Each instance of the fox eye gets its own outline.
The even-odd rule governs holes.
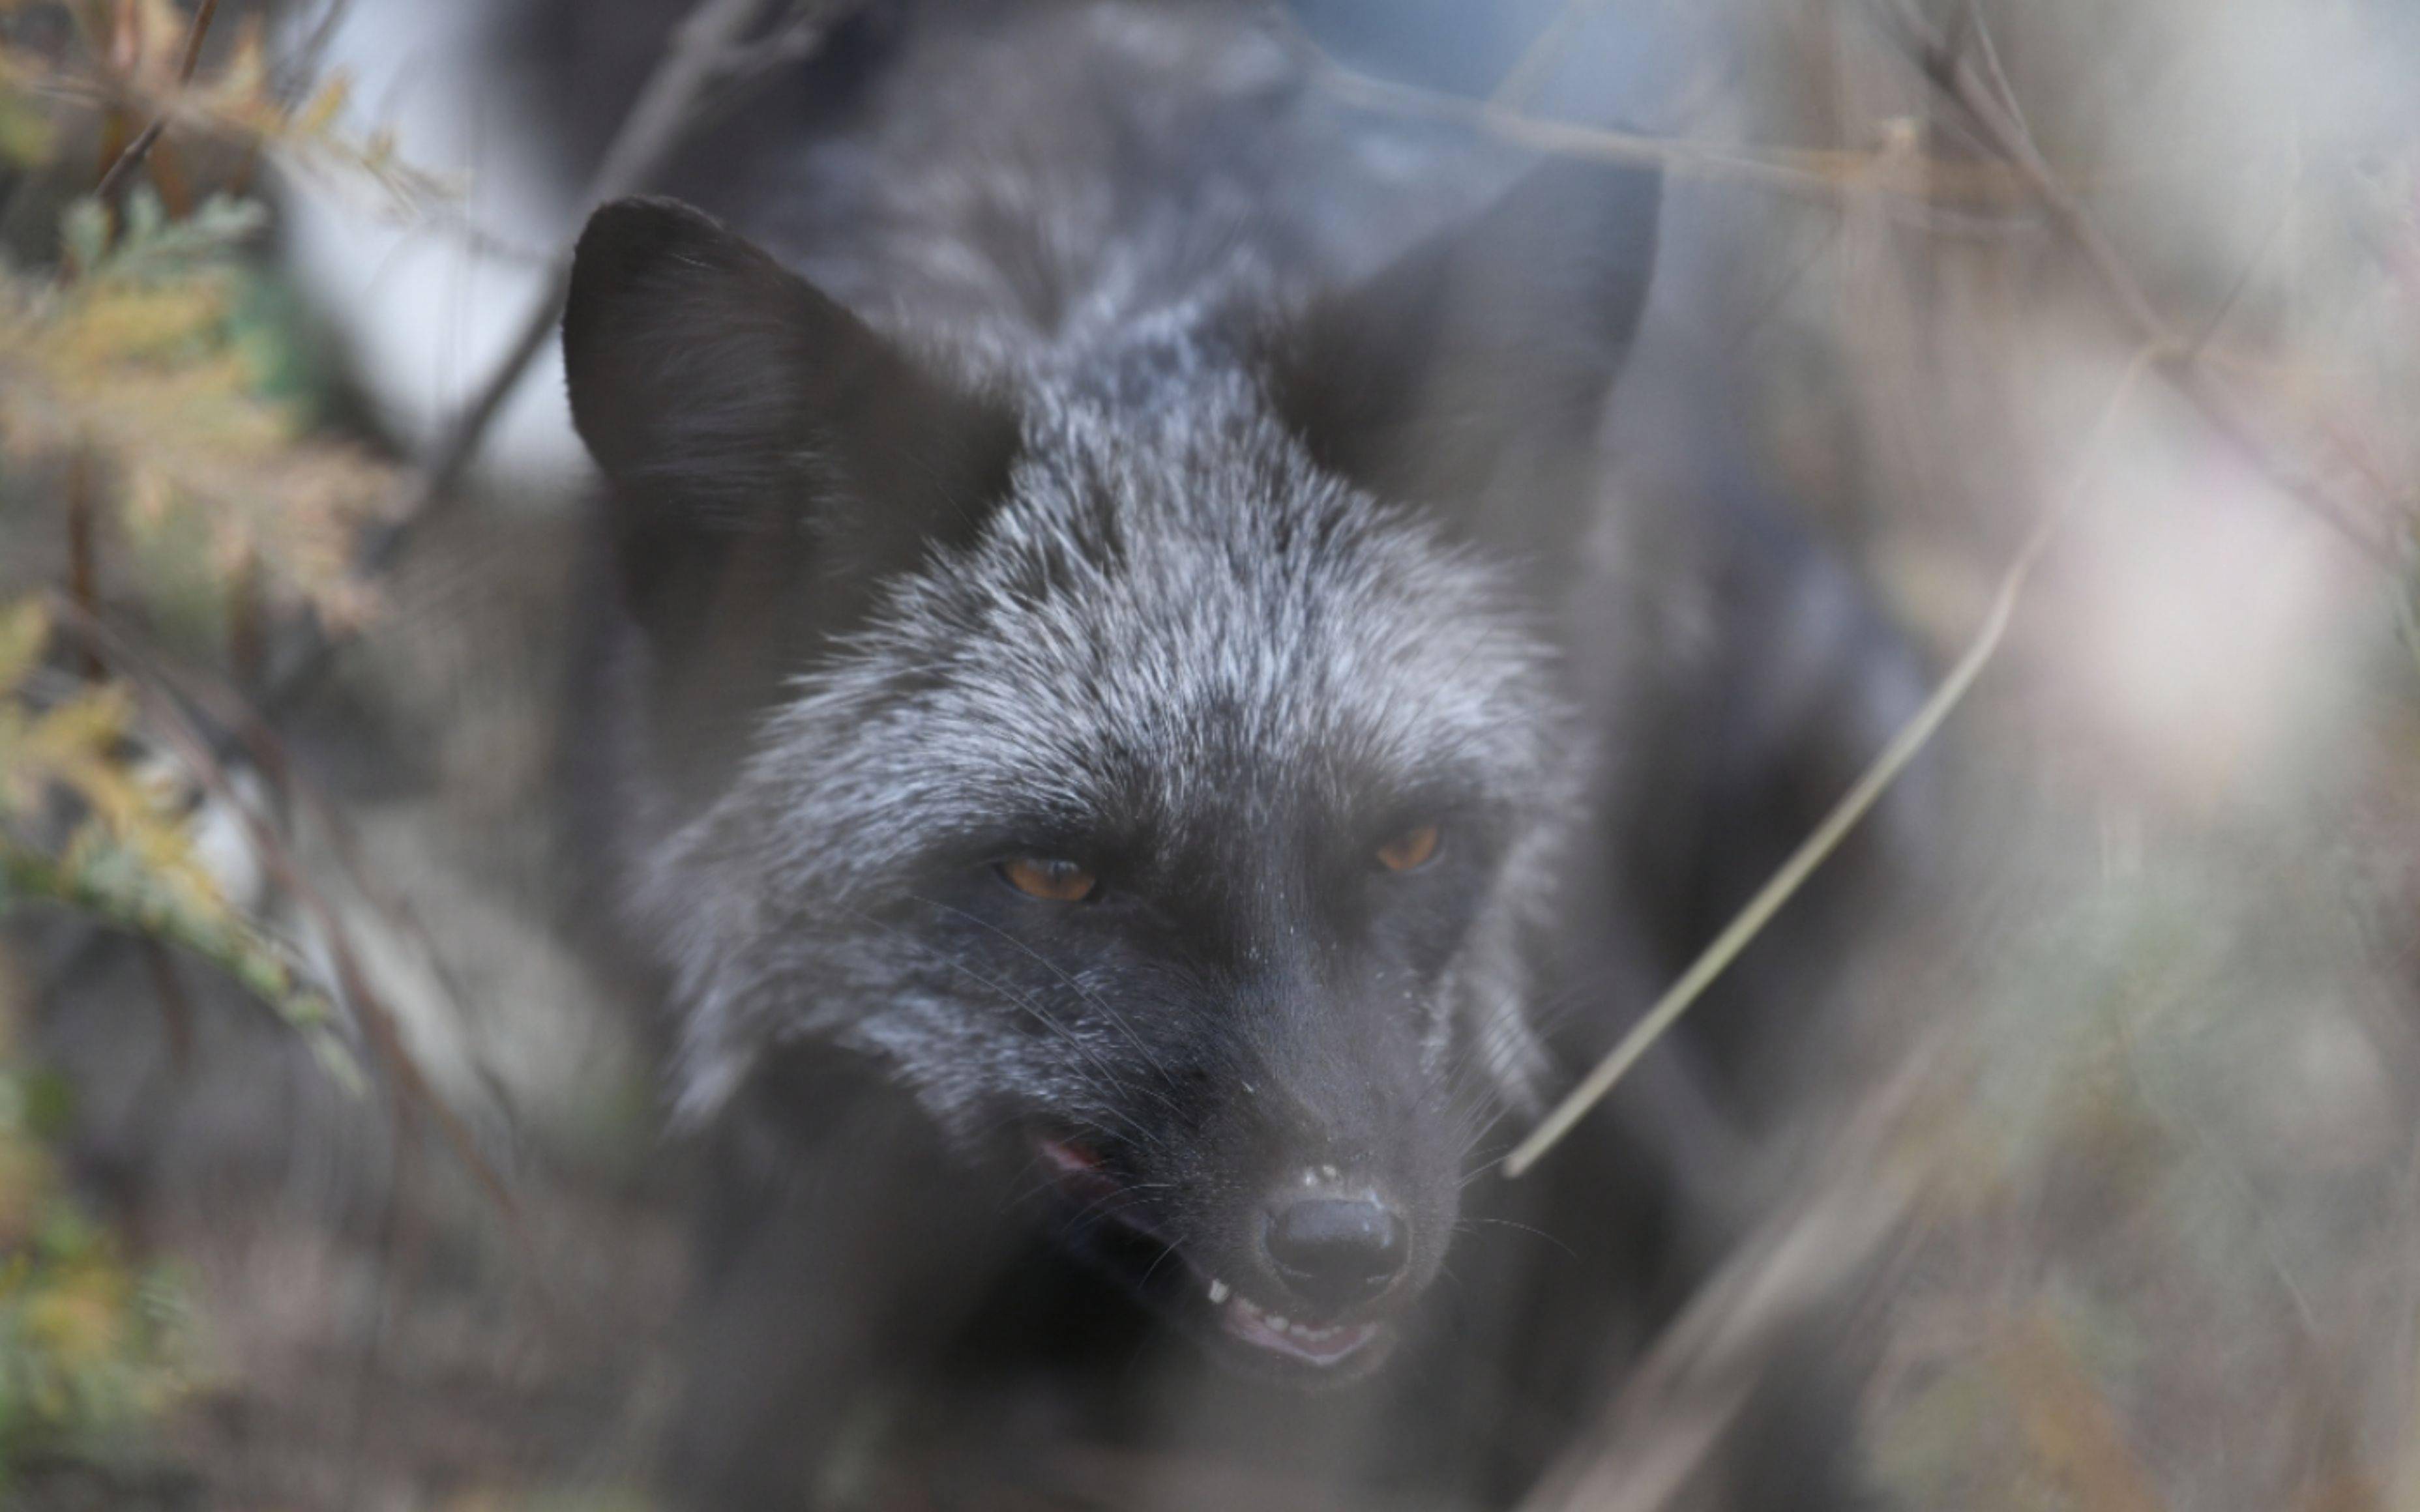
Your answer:
[[[1440,826],[1432,823],[1407,829],[1378,848],[1375,854],[1379,862],[1389,871],[1400,872],[1414,871],[1427,864],[1438,853],[1441,838]]]
[[[1058,903],[1078,903],[1089,900],[1098,889],[1097,876],[1076,862],[1059,858],[1017,857],[1000,863],[998,870],[1004,880],[1025,894],[1040,900]]]

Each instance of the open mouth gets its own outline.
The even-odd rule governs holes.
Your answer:
[[[1156,1304],[1181,1315],[1201,1318],[1203,1304],[1223,1341],[1245,1347],[1253,1358],[1284,1370],[1331,1371],[1375,1350],[1390,1333],[1390,1324],[1378,1319],[1326,1323],[1291,1318],[1247,1297],[1229,1283],[1207,1274],[1185,1251],[1142,1222],[1128,1207],[1114,1200],[1119,1184],[1089,1150],[1064,1140],[1040,1140],[1040,1153],[1069,1196],[1079,1199],[1092,1214],[1086,1251]]]
[[[1223,1282],[1212,1280],[1206,1293],[1226,1334],[1249,1345],[1324,1370],[1342,1364],[1379,1338],[1386,1325],[1374,1319],[1321,1326],[1270,1312],[1235,1292]]]

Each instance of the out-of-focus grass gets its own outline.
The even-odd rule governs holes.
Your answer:
[[[1932,1508],[2383,1507],[2399,1472],[2415,1354],[2412,1134],[2420,1071],[2408,1008],[2411,933],[2404,870],[2375,863],[2420,834],[2411,803],[2386,801],[2414,775],[2413,752],[2382,748],[2364,784],[2316,783],[2294,801],[2250,808],[2232,823],[2111,836],[2086,814],[2039,815],[2030,836],[2006,835],[1967,923],[1971,978],[1932,1011],[1956,1016],[1961,1065],[1907,1135],[1930,1181],[1919,1225],[1880,1325],[1886,1363],[1871,1398],[1875,1467],[1906,1505]]]

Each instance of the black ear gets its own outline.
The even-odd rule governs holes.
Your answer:
[[[1572,492],[1585,486],[1593,436],[1644,304],[1654,256],[1660,181],[1655,172],[1559,160],[1537,168],[1475,218],[1422,244],[1360,285],[1315,304],[1282,345],[1272,374],[1276,401],[1321,462],[1385,496],[1433,502],[1466,515],[1470,531],[1525,553],[1558,553],[1581,513]]]
[[[574,424],[610,481],[613,531],[628,605],[650,630],[664,634],[720,609],[737,576],[819,604],[827,619],[887,571],[913,561],[933,541],[968,536],[999,491],[1016,439],[1016,419],[1001,407],[944,381],[764,252],[699,211],[669,199],[623,199],[594,213],[576,249],[562,332]]]

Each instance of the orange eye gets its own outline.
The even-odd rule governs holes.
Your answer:
[[[1382,865],[1393,872],[1408,872],[1421,867],[1435,856],[1440,845],[1440,829],[1436,824],[1428,824],[1407,830],[1378,849],[1376,856]]]
[[[1089,899],[1097,888],[1097,877],[1080,866],[1065,859],[1021,857],[1001,863],[1001,875],[1020,891],[1039,900],[1060,903],[1078,903]]]

